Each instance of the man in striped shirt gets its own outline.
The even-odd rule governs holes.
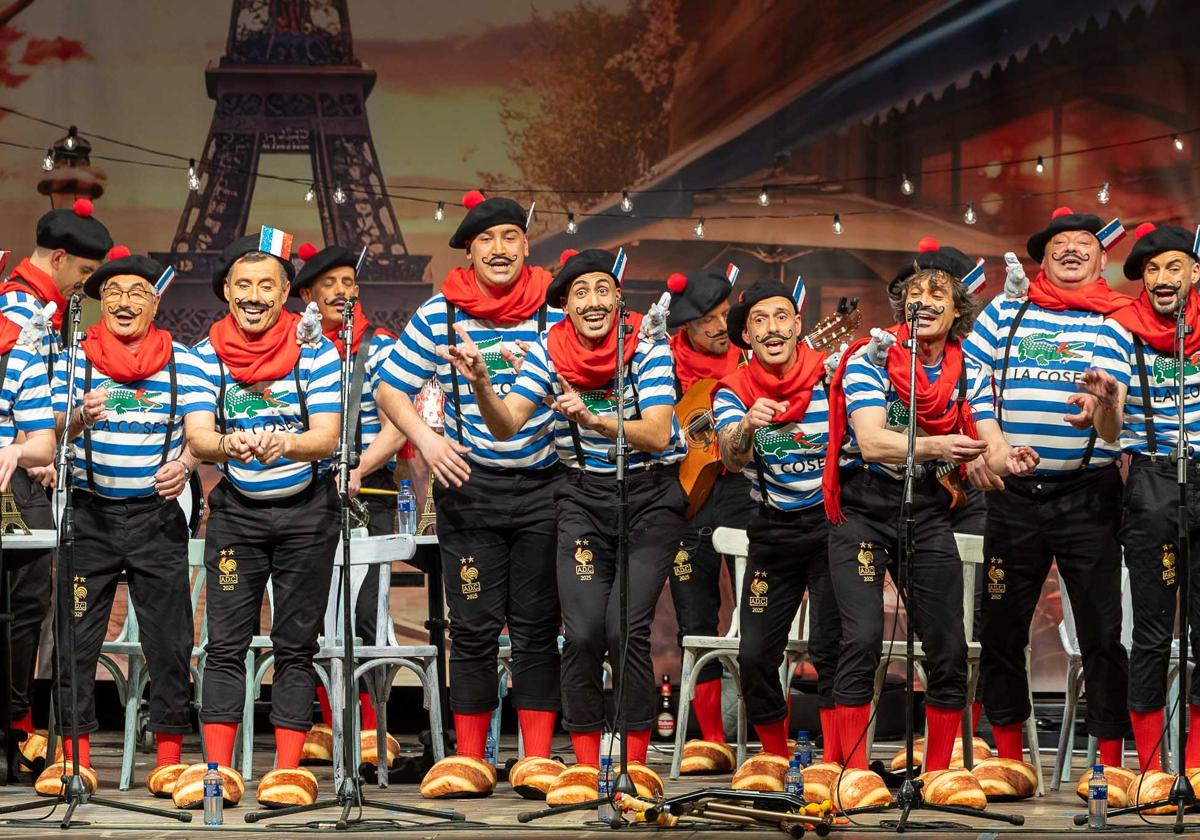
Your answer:
[[[1183,557],[1178,543],[1178,492],[1176,466],[1171,457],[1179,441],[1178,388],[1183,375],[1185,441],[1200,439],[1200,297],[1195,288],[1200,272],[1192,233],[1178,226],[1145,224],[1137,228],[1137,240],[1124,265],[1125,277],[1145,283],[1135,303],[1111,313],[1097,337],[1093,370],[1084,373],[1083,386],[1098,400],[1094,426],[1103,440],[1118,441],[1131,458],[1123,496],[1124,513],[1120,536],[1129,573],[1133,608],[1133,634],[1130,661],[1129,704],[1141,772],[1159,769],[1169,654],[1176,620],[1178,562],[1193,560],[1200,549],[1200,535],[1196,531],[1196,491],[1200,486],[1193,453],[1189,458],[1189,529],[1192,558]],[[1191,720],[1183,768],[1200,767],[1200,684],[1193,678],[1188,700]],[[1191,651],[1195,655],[1200,636],[1196,629],[1200,613],[1197,580],[1190,579]],[[1176,319],[1181,309],[1187,326],[1182,373],[1176,351]]]
[[[612,730],[619,733],[627,719],[629,763],[644,766],[655,713],[654,676],[650,653],[650,630],[656,604],[681,535],[686,501],[678,476],[678,464],[686,452],[674,413],[674,379],[668,341],[641,335],[642,316],[633,313],[623,358],[624,426],[629,453],[627,481],[628,505],[629,625],[622,628],[617,572],[616,465],[608,453],[617,434],[617,329],[620,288],[610,251],[564,251],[562,268],[546,291],[546,301],[568,314],[530,349],[510,393],[502,400],[489,385],[486,362],[476,343],[466,341],[449,351],[459,373],[476,383],[482,417],[498,440],[510,439],[548,402],[555,413],[555,440],[559,458],[568,466],[568,478],[555,497],[554,510],[558,529],[556,569],[565,635],[562,668],[563,725],[571,736],[577,764],[599,767],[601,736],[607,718],[601,680],[606,653],[613,664],[616,697],[621,698]],[[547,801],[555,805],[557,782],[547,791]]]
[[[157,766],[147,779],[147,786],[171,784],[187,766],[180,763],[182,736],[191,731],[189,663],[193,640],[188,563],[189,529],[181,508],[175,502],[197,464],[184,442],[184,419],[198,407],[204,388],[199,361],[187,347],[173,342],[169,333],[153,326],[161,292],[155,287],[164,269],[158,262],[118,246],[109,260],[87,278],[83,292],[101,303],[101,321],[84,335],[72,384],[68,389],[66,357],[60,358],[55,373],[56,402],[62,409],[58,418],[73,441],[74,581],[60,579],[61,626],[75,622],[75,660],[62,668],[64,691],[77,678],[76,704],[63,710],[63,729],[78,726],[78,745],[65,741],[67,755],[77,748],[81,767],[91,767],[89,735],[98,729],[95,707],[94,676],[119,578],[127,575],[129,595],[138,617],[150,679],[148,729],[156,734]],[[53,764],[43,773],[47,790],[53,790],[62,768]]]
[[[828,445],[828,406],[825,387],[825,357],[802,342],[801,315],[794,300],[778,281],[761,281],[748,288],[729,311],[729,336],[735,346],[754,352],[749,364],[722,378],[714,394],[713,409],[722,459],[731,475],[744,473],[752,486],[741,490],[759,504],[748,524],[749,552],[739,608],[741,639],[738,660],[748,717],[756,730],[765,753],[788,758],[788,702],[780,688],[779,671],[792,622],[808,587],[812,658],[818,674],[818,696],[824,736],[824,762],[843,762],[832,719],[833,705],[832,689],[840,640],[840,622],[829,579],[827,522],[822,504],[821,481]],[[785,767],[776,762],[779,778],[781,784]]]
[[[207,757],[228,769],[245,698],[245,654],[257,626],[264,590],[270,579],[273,589],[272,641],[274,660],[271,720],[275,727],[276,769],[261,778],[257,794],[260,805],[303,804],[276,794],[307,788],[287,784],[290,777],[310,772],[298,767],[305,737],[311,725],[315,675],[313,661],[330,586],[337,543],[338,494],[331,472],[331,456],[337,444],[340,427],[339,357],[332,343],[322,335],[313,345],[299,346],[295,335],[299,316],[284,309],[294,272],[287,249],[263,242],[266,237],[249,236],[235,241],[223,251],[212,280],[215,294],[230,305],[230,314],[212,327],[207,338],[195,347],[205,382],[200,407],[186,418],[187,444],[198,458],[216,463],[223,477],[210,494],[206,541],[208,641],[201,712]]]
[[[558,600],[554,571],[555,523],[552,498],[563,477],[553,445],[550,409],[541,405],[509,440],[500,441],[489,431],[478,409],[478,393],[441,354],[467,336],[480,348],[496,394],[508,394],[516,378],[520,353],[563,314],[546,306],[545,291],[551,279],[547,271],[527,265],[526,213],[514,200],[470,192],[463,198],[467,211],[449,245],[466,251],[471,266],[452,270],[439,292],[417,309],[380,371],[382,383],[376,396],[385,415],[412,441],[439,482],[434,491],[446,596],[451,620],[450,700],[457,736],[457,753],[430,769],[421,793],[428,797],[492,791],[496,772],[484,758],[491,715],[497,704],[496,669],[499,637],[506,623],[512,646],[512,702],[517,711],[527,757],[548,758],[559,701]],[[445,394],[445,437],[426,426],[411,404],[430,377],[435,377]]]
[[[1031,620],[1053,560],[1072,603],[1088,691],[1087,730],[1100,740],[1101,762],[1121,766],[1122,739],[1130,724],[1126,707],[1127,655],[1120,641],[1120,550],[1116,535],[1120,519],[1121,480],[1115,465],[1116,447],[1099,440],[1091,426],[1092,398],[1078,391],[1079,381],[1089,367],[1105,315],[1129,300],[1110,291],[1101,274],[1108,257],[1097,236],[1104,224],[1093,214],[1078,214],[1065,207],[1055,211],[1048,226],[1028,239],[1029,256],[1042,266],[1023,301],[998,296],[983,310],[963,348],[992,377],[997,419],[1012,444],[1032,447],[1042,459],[1034,475],[1008,478],[989,496],[984,546],[988,584],[983,599],[981,639],[983,700],[1001,758],[1022,759],[1022,725],[1030,714],[1025,656]]]

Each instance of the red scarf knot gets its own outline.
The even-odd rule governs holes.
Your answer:
[[[351,339],[351,354],[357,356],[362,339],[370,325],[363,311],[361,301],[355,302],[354,311],[354,324]],[[345,345],[341,333],[341,323],[331,328],[323,331],[323,335],[333,343],[341,358],[345,360]],[[389,338],[395,338],[388,332],[378,328],[374,335],[382,335]]]
[[[515,281],[490,295],[483,292],[474,267],[452,269],[446,278],[440,291],[447,301],[477,320],[510,325],[520,323],[530,318],[545,302],[546,291],[553,277],[544,269],[525,265]]]
[[[616,350],[617,332],[616,323],[597,348],[591,349],[584,347],[569,316],[556,324],[548,331],[547,352],[556,369],[571,386],[580,391],[595,390],[614,380],[616,369]],[[632,331],[625,336],[623,365],[629,365],[637,348],[643,315],[632,311],[627,319]]]
[[[61,328],[68,303],[50,275],[33,265],[29,258],[25,258],[16,266],[9,278],[0,287],[0,296],[15,291],[28,293],[32,289],[42,305],[54,302],[58,305],[52,319],[53,328],[58,332]],[[14,276],[21,277],[26,283],[16,282],[10,278]]]
[[[697,349],[684,329],[680,329],[670,340],[676,376],[683,391],[687,391],[697,381],[704,379],[722,379],[735,371],[741,361],[741,352],[731,343],[724,355],[716,355]]]
[[[793,363],[781,376],[769,370],[753,355],[747,365],[738,368],[719,382],[718,389],[727,389],[734,393],[748,410],[760,398],[789,403],[786,411],[774,417],[774,422],[783,423],[800,422],[804,417],[813,395],[813,389],[824,374],[825,355],[801,342],[797,343],[797,355]]]
[[[1028,291],[1028,298],[1031,303],[1047,310],[1056,311],[1079,310],[1107,315],[1130,304],[1134,300],[1128,296],[1110,289],[1106,282],[1102,277],[1093,282],[1073,288],[1063,288],[1053,283],[1042,270],[1037,275],[1030,284]]]
[[[172,338],[170,333],[151,324],[136,350],[131,350],[128,341],[112,332],[103,320],[86,330],[82,345],[86,356],[99,372],[111,380],[123,384],[127,384],[147,379],[162,370],[168,364],[173,352]]]
[[[302,350],[296,340],[296,329],[301,316],[284,309],[275,324],[263,333],[247,334],[239,328],[231,312],[210,328],[209,337],[218,357],[226,366],[236,381],[246,385],[278,380],[288,374],[295,367]]]

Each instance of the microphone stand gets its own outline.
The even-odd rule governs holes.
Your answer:
[[[1186,295],[1176,309],[1175,345],[1176,377],[1177,442],[1171,456],[1176,465],[1177,499],[1177,557],[1180,633],[1176,664],[1179,675],[1179,685],[1177,721],[1180,754],[1176,759],[1176,776],[1167,798],[1110,810],[1107,815],[1114,817],[1130,813],[1140,813],[1153,808],[1169,805],[1175,806],[1174,833],[1179,834],[1184,832],[1184,812],[1198,802],[1186,772],[1184,751],[1187,743],[1188,727],[1184,706],[1189,690],[1190,568],[1190,543],[1188,521],[1188,503],[1190,451],[1185,420],[1185,342],[1192,329],[1186,322]],[[1142,394],[1142,399],[1147,411],[1153,412],[1153,401],[1150,394]],[[1087,813],[1073,817],[1074,825],[1085,825],[1089,819]]]
[[[350,410],[349,400],[355,359],[352,346],[355,297],[350,297],[343,303],[342,324],[339,334],[344,350],[340,372],[340,438],[337,453],[337,467],[342,558],[339,579],[341,597],[342,661],[342,694],[343,700],[340,756],[335,754],[334,780],[337,791],[334,798],[308,804],[248,813],[244,818],[246,823],[330,808],[341,808],[341,813],[335,824],[337,831],[364,824],[363,806],[391,812],[432,817],[445,820],[463,820],[464,816],[458,811],[429,809],[369,799],[362,795],[362,780],[355,761],[354,722],[357,681],[354,677],[354,626],[352,617],[351,550],[352,515],[349,482],[350,471],[358,465],[359,455],[354,445],[355,435],[349,424]],[[349,811],[358,807],[359,813],[352,818]],[[369,348],[361,347],[360,352],[369,352]]]
[[[922,779],[915,778],[914,757],[914,726],[913,722],[915,669],[915,636],[912,605],[912,564],[915,557],[915,519],[914,510],[915,480],[925,477],[926,467],[916,461],[917,418],[916,395],[918,344],[917,340],[918,322],[921,303],[908,303],[906,322],[909,328],[908,348],[910,352],[909,377],[909,415],[906,433],[907,443],[898,534],[898,591],[908,612],[906,627],[904,720],[906,761],[903,781],[894,801],[889,804],[846,809],[845,813],[849,815],[899,809],[900,814],[895,827],[896,834],[906,830],[911,811],[921,809],[1023,825],[1023,815],[994,814],[968,807],[930,803],[921,795]]]
[[[70,828],[77,808],[85,803],[115,809],[190,822],[193,816],[187,811],[157,809],[95,796],[89,793],[80,772],[77,711],[77,681],[81,676],[89,679],[94,676],[72,673],[68,693],[71,715],[64,715],[62,679],[66,668],[75,668],[76,629],[71,607],[63,601],[74,592],[74,526],[72,494],[74,449],[70,433],[72,402],[80,343],[81,298],[77,292],[71,297],[67,314],[71,325],[65,380],[68,386],[68,400],[66,420],[56,451],[57,488],[63,500],[59,529],[58,561],[55,565],[53,609],[55,618],[55,649],[54,704],[61,717],[67,718],[66,734],[72,746],[70,765],[64,767],[61,790],[56,798],[44,798],[0,808],[0,815],[66,804],[67,808],[60,823],[62,829]]]

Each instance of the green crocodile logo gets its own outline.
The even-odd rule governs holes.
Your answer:
[[[285,408],[287,403],[272,394],[270,389],[266,389],[260,394],[254,391],[246,390],[242,386],[235,384],[226,391],[225,402],[226,415],[232,418],[242,415],[252,419],[256,417],[258,413],[267,411],[272,408]]]
[[[1084,348],[1084,341],[1060,341],[1056,333],[1034,333],[1023,338],[1018,345],[1018,361],[1032,361],[1039,366],[1046,366],[1056,362],[1069,361],[1082,358],[1080,353]]]
[[[516,373],[511,365],[504,357],[502,350],[502,336],[495,337],[478,342],[476,346],[480,350],[490,378],[502,373]]]
[[[889,427],[907,427],[909,423],[909,407],[899,399],[887,403],[886,412],[886,425]]]
[[[773,423],[756,431],[754,439],[756,448],[764,455],[770,455],[781,458],[795,451],[820,449],[824,447],[820,434],[805,434],[801,432],[791,434],[781,431],[788,424],[780,423]]]
[[[610,413],[616,410],[616,400],[614,390],[610,388],[608,391],[598,390],[580,392],[580,397],[590,412],[594,414]]]
[[[1168,381],[1175,382],[1178,378],[1178,363],[1176,358],[1172,356],[1157,356],[1153,364],[1153,373],[1156,384],[1162,384]],[[1200,373],[1200,352],[1184,360],[1184,375],[1185,379]]]
[[[123,387],[109,380],[103,383],[98,388],[108,390],[108,396],[105,404],[105,408],[112,411],[119,416],[129,412],[147,410],[162,409],[162,404],[153,399],[159,396],[159,392],[147,392],[145,388],[134,389]]]

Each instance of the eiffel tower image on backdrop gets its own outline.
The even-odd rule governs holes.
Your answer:
[[[177,279],[158,316],[159,323],[171,329],[180,341],[196,342],[223,312],[209,287],[212,267],[223,247],[247,232],[257,169],[263,156],[273,154],[308,154],[311,160],[316,203],[325,242],[355,249],[367,246],[369,255],[360,280],[373,321],[394,330],[401,328],[414,307],[429,294],[428,257],[409,254],[389,197],[369,127],[365,104],[377,74],[354,57],[347,0],[233,0],[226,54],[205,70],[207,93],[215,102],[214,114],[199,166],[200,190],[190,192],[169,252],[153,256],[176,267]],[[346,193],[343,204],[333,198],[338,186]]]

